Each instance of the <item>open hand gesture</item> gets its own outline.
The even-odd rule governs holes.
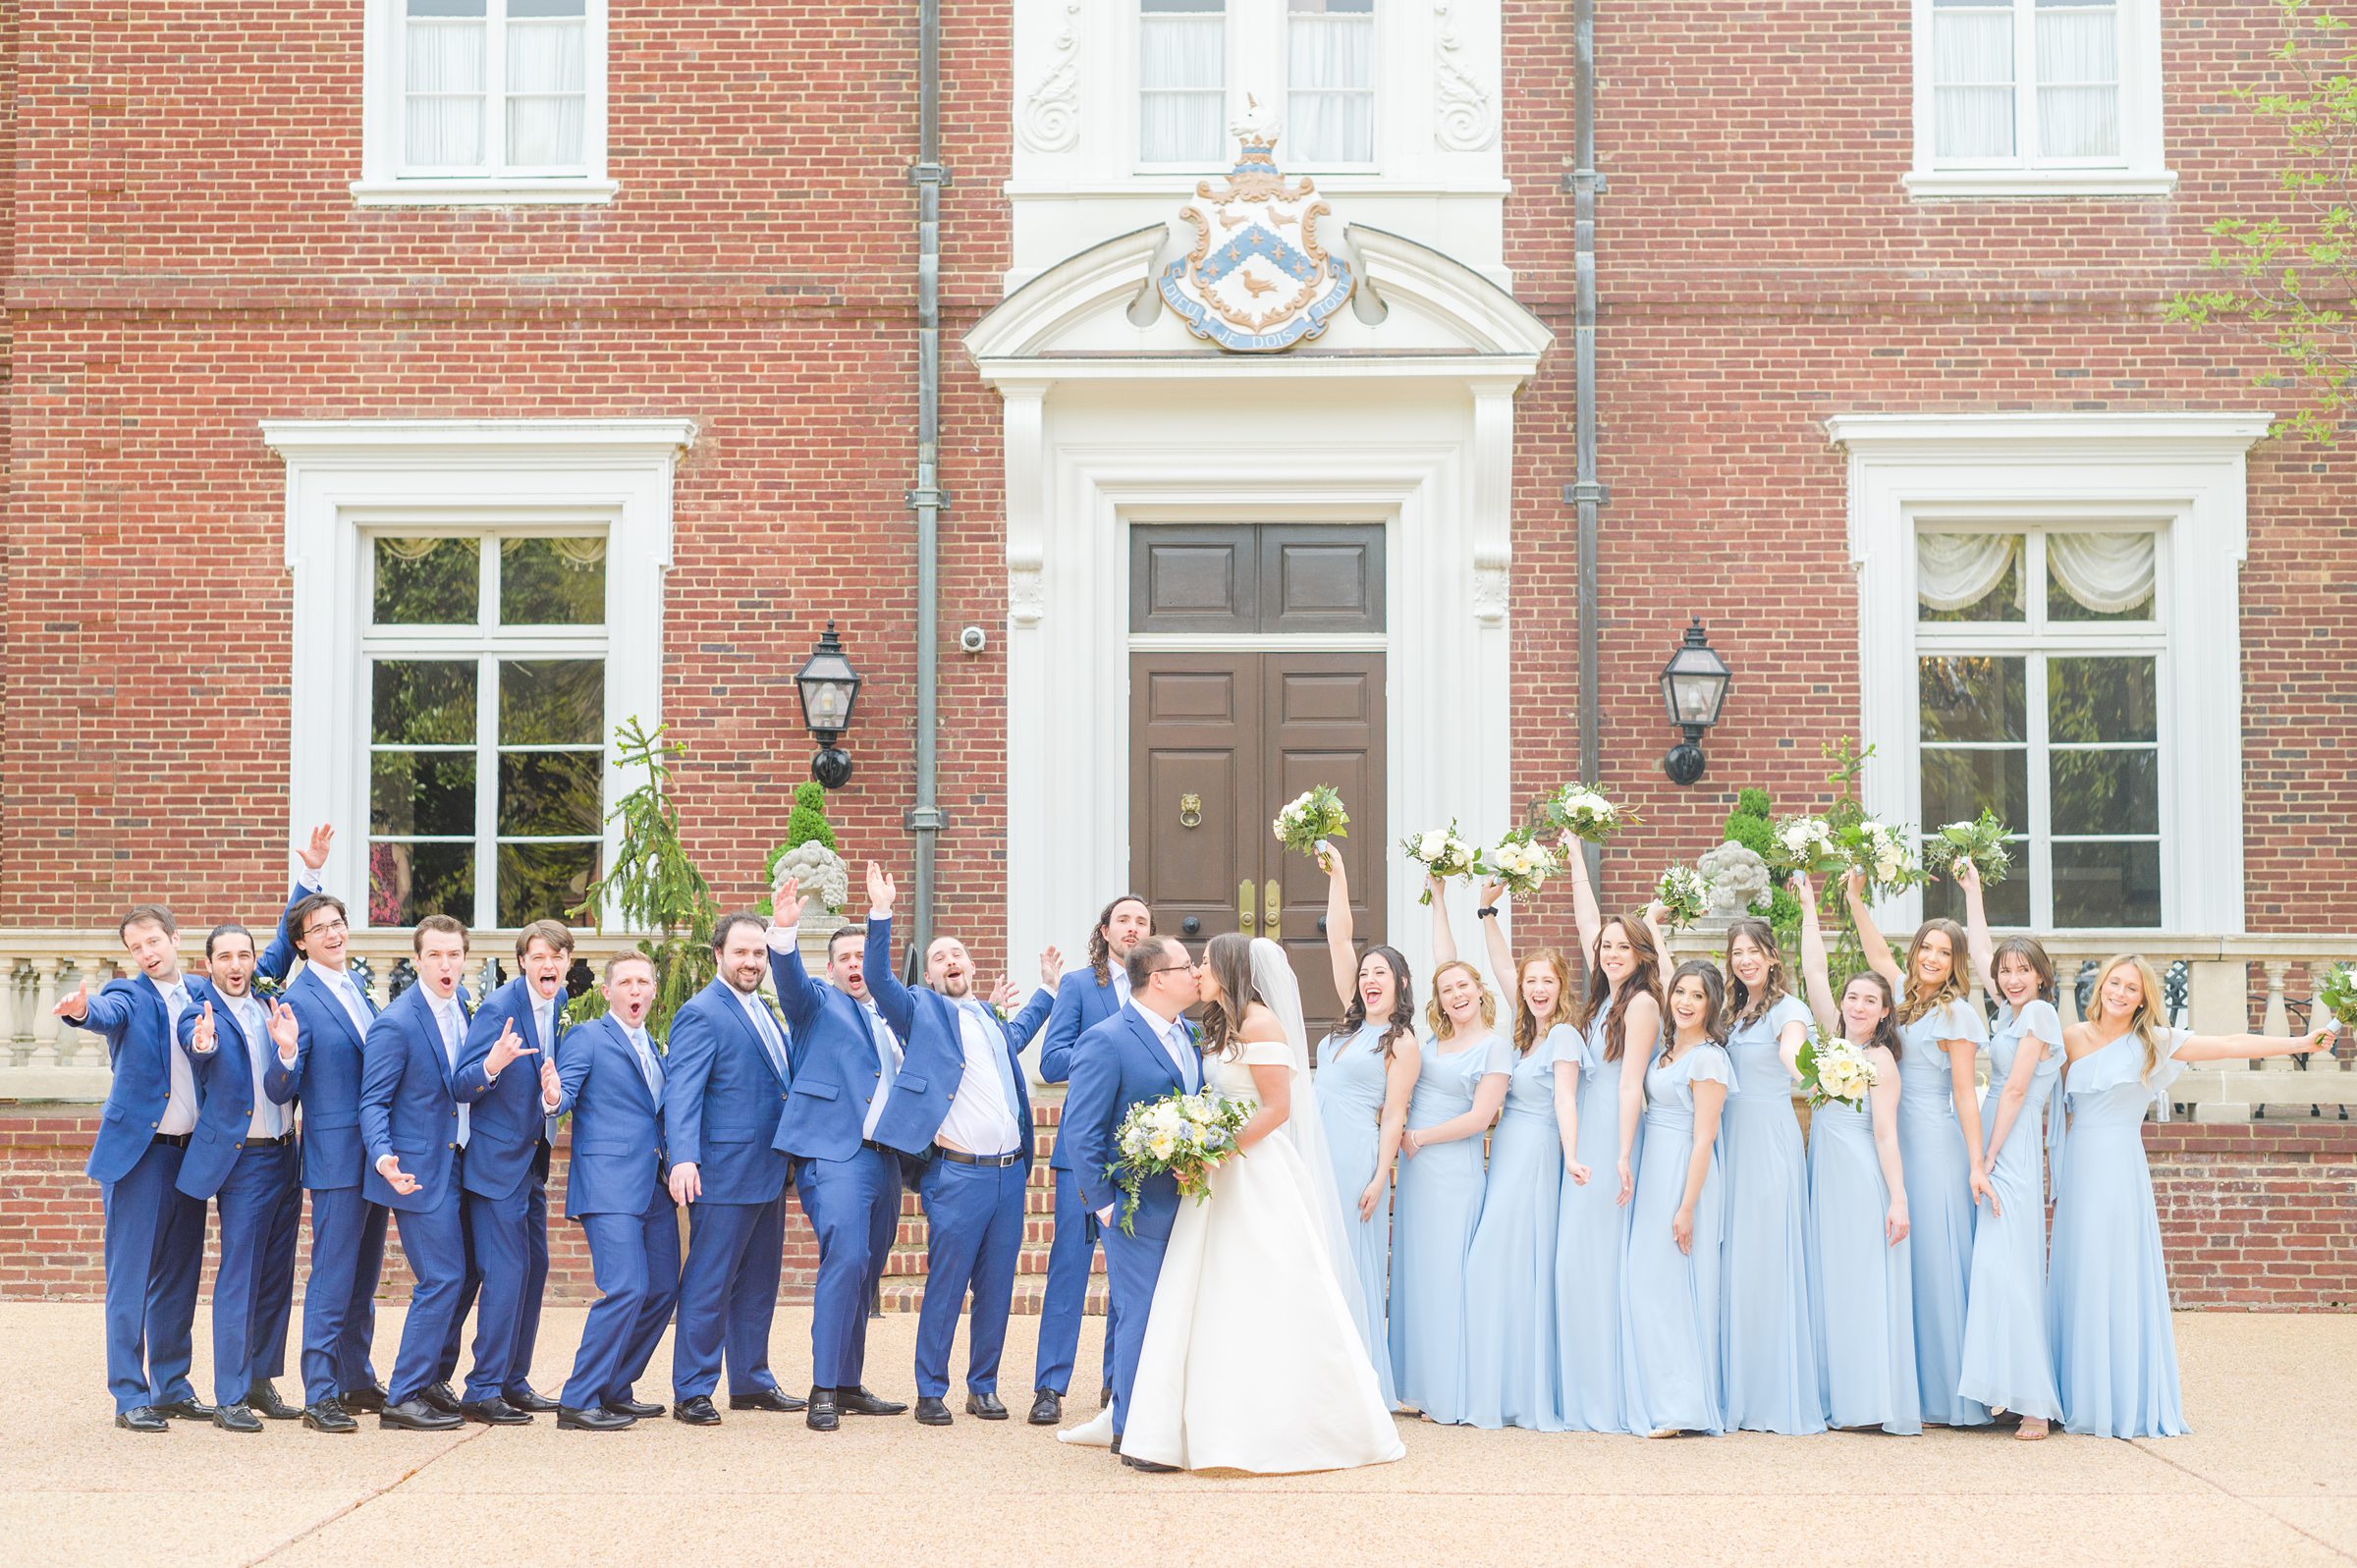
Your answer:
[[[1039,970],[1043,987],[1053,993],[1059,988],[1063,969],[1061,950],[1052,945],[1043,949],[1039,958]]]
[[[800,906],[798,876],[787,875],[773,888],[773,928],[791,929],[799,918]]]
[[[334,835],[332,825],[322,823],[312,829],[306,845],[297,849],[298,857],[310,872],[317,873],[322,869],[327,859]]]
[[[401,1168],[398,1155],[389,1153],[375,1162],[375,1168],[396,1194],[406,1196],[415,1193],[420,1185],[417,1179]]]
[[[544,1111],[553,1113],[562,1098],[561,1081],[553,1061],[542,1061],[540,1068],[540,1082]]]
[[[1003,1012],[1021,995],[1011,975],[1002,974],[992,989],[987,1000],[992,1007]]]
[[[87,1016],[87,984],[86,979],[79,982],[77,991],[71,996],[61,1000],[53,1007],[53,1013],[58,1017],[79,1022]]]
[[[295,1060],[300,1039],[300,1020],[292,1007],[282,1000],[272,1002],[268,1020],[268,1033],[283,1062],[291,1066]]]
[[[891,912],[896,895],[895,882],[875,861],[869,861],[867,867],[866,879],[870,907],[888,916]]]
[[[504,1020],[501,1033],[489,1051],[485,1062],[486,1074],[495,1076],[519,1056],[537,1054],[537,1048],[524,1046],[515,1027],[514,1019]]]
[[[211,1054],[216,1048],[216,1035],[212,1004],[208,999],[203,1004],[199,1015],[192,1027],[192,1037],[189,1048],[191,1054],[199,1056]]]

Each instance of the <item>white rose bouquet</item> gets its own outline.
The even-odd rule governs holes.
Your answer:
[[[1836,1103],[1853,1109],[1863,1107],[1880,1074],[1861,1048],[1841,1036],[1829,1040],[1812,1028],[1796,1058],[1802,1077],[1801,1085],[1813,1108]]]
[[[1921,885],[1928,880],[1914,850],[1912,833],[1869,818],[1861,818],[1842,827],[1836,836],[1836,844],[1846,868],[1863,872],[1867,883],[1866,895],[1870,900],[1891,892]]]
[[[1669,930],[1675,931],[1692,925],[1708,912],[1709,902],[1706,883],[1697,869],[1691,866],[1673,865],[1665,871],[1656,887],[1655,899],[1664,906]]]
[[[1175,1090],[1160,1099],[1135,1103],[1120,1122],[1115,1141],[1119,1159],[1108,1173],[1125,1197],[1120,1223],[1124,1235],[1134,1235],[1132,1225],[1145,1179],[1153,1175],[1170,1174],[1181,1193],[1201,1202],[1208,1197],[1211,1172],[1236,1151],[1236,1134],[1252,1114],[1249,1103],[1205,1091],[1190,1096]]]
[[[2316,992],[2316,1004],[2342,1028],[2357,1030],[2357,965],[2341,963],[2333,966],[2323,975]]]
[[[1429,875],[1444,879],[1470,878],[1481,870],[1481,858],[1477,848],[1461,837],[1453,818],[1446,830],[1433,830],[1410,836],[1403,840],[1402,848],[1410,860],[1425,867]],[[1430,890],[1426,889],[1419,898],[1421,904],[1430,905]]]
[[[1537,813],[1542,824],[1591,842],[1603,842],[1624,827],[1639,820],[1634,814],[1615,804],[1594,786],[1576,784],[1563,785],[1540,803]]]
[[[1926,855],[1938,855],[1950,874],[1968,861],[1977,868],[1984,888],[2003,881],[2010,869],[2010,854],[2004,842],[2007,830],[1992,811],[1985,809],[1976,820],[1951,823],[1941,828],[1926,843]]]
[[[1338,793],[1332,786],[1318,785],[1296,797],[1282,809],[1274,822],[1275,837],[1286,848],[1315,857],[1321,840],[1346,837],[1349,818]]]
[[[1559,868],[1557,857],[1548,847],[1537,841],[1529,830],[1513,830],[1506,834],[1495,847],[1486,853],[1481,866],[1518,900],[1534,894]]]
[[[1775,826],[1771,852],[1764,858],[1772,870],[1785,872],[1799,871],[1819,875],[1841,870],[1847,864],[1837,844],[1834,829],[1822,816],[1796,816],[1781,818]]]

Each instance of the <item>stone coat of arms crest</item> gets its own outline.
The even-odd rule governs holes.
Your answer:
[[[1320,335],[1351,297],[1355,280],[1349,261],[1328,252],[1318,226],[1332,211],[1307,177],[1288,182],[1274,160],[1282,124],[1255,108],[1231,128],[1240,142],[1239,159],[1220,189],[1206,179],[1180,212],[1196,232],[1189,252],[1165,266],[1157,281],[1161,296],[1194,335],[1234,352],[1278,351]]]

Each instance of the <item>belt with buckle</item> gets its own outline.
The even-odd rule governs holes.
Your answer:
[[[279,1147],[292,1145],[296,1142],[297,1134],[291,1129],[274,1137],[257,1137],[249,1136],[245,1140],[247,1147]]]
[[[978,1156],[937,1145],[936,1152],[941,1159],[957,1164],[998,1168],[1010,1167],[1022,1162],[1023,1155],[1019,1150],[1002,1155]]]
[[[169,1134],[156,1133],[152,1139],[152,1143],[172,1146],[177,1148],[186,1149],[191,1144],[191,1133]]]
[[[892,1158],[897,1158],[902,1152],[892,1147],[871,1139],[862,1139],[861,1148],[874,1151]]]

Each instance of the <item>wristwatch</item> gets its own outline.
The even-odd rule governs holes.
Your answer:
[[[1475,911],[1478,918],[1495,918],[1501,913],[1497,905],[1481,906]]]

